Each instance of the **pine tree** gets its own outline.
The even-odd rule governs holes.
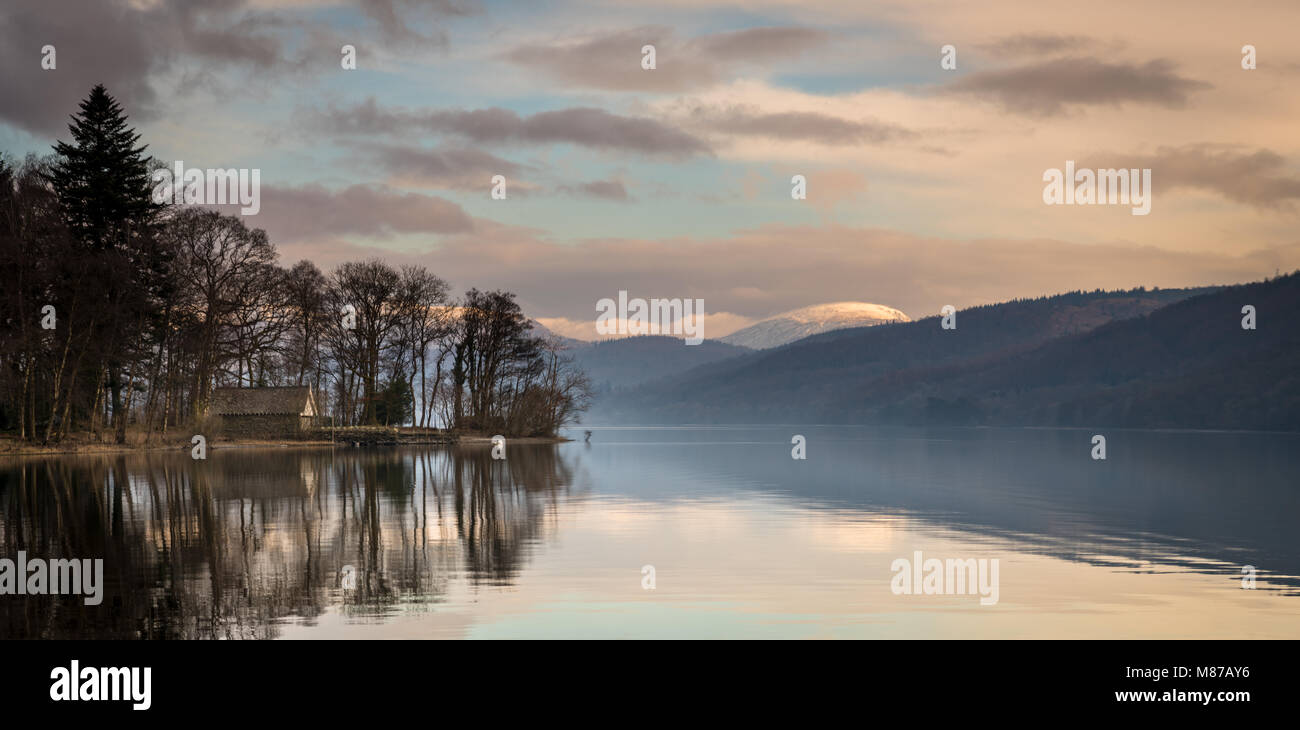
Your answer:
[[[95,85],[68,127],[74,141],[53,146],[58,156],[48,178],[60,204],[67,227],[82,248],[75,274],[64,283],[64,307],[92,307],[95,314],[91,345],[101,360],[94,372],[103,373],[110,395],[116,441],[123,444],[135,373],[134,363],[141,361],[145,330],[156,317],[158,296],[165,283],[169,256],[159,248],[154,228],[162,205],[152,202],[149,160],[144,154],[146,146],[137,146],[140,135],[127,125],[127,116],[102,85]],[[124,383],[128,389],[127,403],[121,402]]]
[[[51,174],[51,182],[62,206],[68,226],[81,241],[93,249],[130,247],[129,236],[145,233],[161,205],[152,202],[148,158],[144,156],[145,146],[136,146],[140,135],[127,125],[127,118],[119,105],[102,85],[96,85],[80,104],[80,112],[73,116],[68,128],[74,141],[70,144],[60,141],[53,147],[58,157]]]

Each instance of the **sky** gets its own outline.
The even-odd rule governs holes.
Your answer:
[[[792,308],[837,301],[867,301],[895,307],[917,318],[974,305],[1081,289],[1244,283],[1300,268],[1300,132],[1300,47],[1290,37],[1300,25],[1300,2],[1090,2],[1087,6],[996,0],[978,3],[677,0],[588,2],[461,0],[5,0],[0,18],[0,150],[13,158],[47,153],[90,88],[102,82],[125,109],[154,158],[197,168],[259,169],[261,209],[244,222],[267,231],[285,267],[306,258],[327,271],[344,261],[370,258],[425,265],[460,293],[472,287],[515,291],[526,312],[558,333],[592,340],[599,299],[619,297],[703,299],[706,337],[717,337]],[[1151,169],[1151,213],[1133,216],[1129,205],[1046,205],[1044,172],[1077,167]],[[806,179],[806,199],[791,198],[793,176]],[[344,45],[356,48],[356,69],[342,68]],[[506,179],[505,200],[491,197],[495,175]],[[1244,45],[1255,48],[1255,69],[1242,68]],[[642,68],[646,45],[654,45],[655,69]],[[55,46],[54,69],[42,68],[46,45]]]

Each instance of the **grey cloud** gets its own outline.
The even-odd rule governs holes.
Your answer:
[[[454,0],[357,0],[364,14],[376,24],[385,43],[401,46],[424,45],[444,46],[448,44],[445,30],[435,23],[445,17],[460,17],[472,15],[479,11],[479,2],[458,2]],[[416,28],[420,24],[433,27],[429,33],[420,33]]]
[[[202,5],[186,0],[174,0],[139,6],[123,0],[105,0],[101,2],[49,2],[41,0],[6,0],[5,14],[0,15],[0,88],[0,119],[38,134],[60,134],[69,115],[92,86],[102,82],[136,120],[155,118],[160,95],[154,75],[180,69],[183,78],[192,79],[212,69],[198,64],[239,65],[264,69],[293,63],[285,56],[285,41],[298,26],[273,13],[256,13],[244,10],[244,0],[220,0]],[[41,49],[46,43],[56,47],[57,69],[45,70],[40,67]],[[195,61],[194,68],[187,68],[186,61]]]
[[[1249,152],[1237,148],[1218,145],[1199,144],[1176,147],[1160,147],[1154,154],[1145,156],[1097,155],[1106,162],[1097,167],[1151,168],[1153,189],[1191,188],[1214,192],[1229,200],[1265,210],[1294,210],[1295,203],[1300,200],[1300,177],[1286,174],[1288,167],[1284,158],[1272,150],[1262,149]]]
[[[131,20],[140,13],[111,3],[53,3],[41,0],[6,0],[4,12],[0,13],[0,100],[0,119],[35,133],[53,134],[65,131],[67,117],[95,83],[104,83],[128,112],[139,118],[148,118],[148,109],[156,102],[156,95],[146,76],[156,63],[156,52],[150,45],[150,29]],[[40,68],[42,46],[55,45],[57,64],[55,71]]]
[[[823,31],[795,26],[754,28],[713,34],[683,40],[676,38],[669,27],[646,26],[572,41],[568,40],[550,44],[530,44],[511,49],[504,56],[507,60],[531,70],[539,70],[567,83],[607,90],[669,92],[707,87],[723,80],[742,63],[769,62],[790,57],[825,43],[831,37]],[[642,49],[647,43],[656,47],[656,68],[651,72],[641,67]]]
[[[380,186],[353,185],[337,192],[318,185],[287,187],[262,185],[260,194],[261,210],[257,215],[244,217],[247,225],[266,230],[272,241],[306,241],[352,235],[385,238],[400,234],[422,233],[431,234],[465,233],[474,230],[474,221],[459,205],[436,196],[399,192]],[[229,214],[239,206],[212,206]]]
[[[68,115],[94,84],[103,83],[137,122],[158,117],[160,100],[173,92],[157,86],[162,75],[177,72],[183,81],[179,93],[194,91],[188,84],[197,79],[208,89],[219,88],[212,71],[231,67],[257,71],[256,81],[337,68],[343,36],[305,8],[253,9],[247,0],[160,0],[148,4],[123,0],[88,0],[73,2],[42,0],[5,0],[0,27],[0,120],[37,134],[61,134]],[[412,18],[427,25],[440,17],[458,14],[468,7],[458,3],[409,0],[347,0],[362,3],[362,10],[378,22],[378,44],[427,43],[437,40],[437,33],[425,35],[412,30]],[[41,69],[41,47],[48,44],[56,47],[57,69]],[[372,45],[353,40],[364,58]]]
[[[497,174],[514,175],[523,168],[519,165],[476,148],[446,145],[435,148],[427,148],[393,144],[364,143],[356,146],[361,158],[375,161],[391,176],[419,184],[458,190],[488,189],[492,176]]]
[[[1183,108],[1191,93],[1212,87],[1208,83],[1179,76],[1169,61],[1156,59],[1143,64],[1109,63],[1088,57],[1073,57],[1050,60],[1009,69],[977,72],[963,77],[941,88],[940,92],[973,96],[992,100],[1011,112],[1039,116],[1057,115],[1074,105],[1120,105],[1126,103],[1150,104],[1170,108]]]
[[[734,107],[720,112],[701,108],[693,109],[690,116],[694,123],[700,124],[713,131],[725,134],[763,136],[782,139],[811,141],[829,145],[879,144],[917,137],[916,133],[896,125],[872,120],[857,121],[814,112],[763,113],[752,108]]]
[[[348,108],[306,112],[304,122],[315,129],[335,134],[396,134],[419,131],[457,135],[479,143],[569,143],[596,149],[625,150],[654,155],[681,157],[708,153],[709,149],[704,142],[685,132],[653,119],[618,115],[596,108],[574,108],[541,112],[526,117],[506,109],[412,111],[403,109],[383,109],[370,99],[364,103]]]
[[[325,109],[299,109],[295,114],[296,118],[292,126],[333,134],[355,134],[362,135],[395,134],[411,131],[419,127],[419,120],[415,115],[405,110],[381,109],[372,96],[362,103],[346,107],[331,106]]]
[[[1094,45],[1096,41],[1089,37],[1076,35],[1042,34],[1025,33],[1003,37],[991,42],[977,45],[977,47],[993,56],[1004,57],[1046,55],[1065,52],[1077,52]]]
[[[425,41],[434,41],[440,45],[445,44],[445,36],[440,35],[436,38],[429,38],[422,35],[409,28],[400,18],[396,5],[392,0],[361,0],[361,6],[365,15],[377,23],[384,37],[404,44]]]
[[[564,82],[607,90],[667,92],[711,85],[719,79],[714,65],[696,57],[685,57],[676,53],[680,47],[673,38],[671,29],[656,26],[639,28],[574,42],[568,41],[551,44],[531,44],[518,47],[505,53],[504,59],[529,70],[543,72]],[[648,44],[656,46],[656,70],[650,71],[641,68],[642,47]]]
[[[570,142],[592,147],[611,149],[630,149],[649,154],[688,155],[708,152],[703,142],[686,133],[651,119],[619,116],[596,108],[574,108],[538,113],[523,120],[521,137],[536,142]]]
[[[798,27],[761,27],[713,34],[700,37],[691,41],[688,46],[697,50],[705,57],[720,61],[764,61],[772,59],[793,56],[821,45],[829,40],[829,34],[817,29]]]
[[[243,0],[219,0],[206,5],[180,1],[160,4],[148,11],[148,20],[155,35],[167,34],[175,38],[175,45],[167,49],[169,56],[182,53],[202,58],[235,63],[245,63],[263,67],[273,66],[281,60],[284,33],[293,31],[292,25],[276,14],[242,12]]]
[[[631,199],[623,183],[616,180],[597,180],[578,184],[573,186],[565,185],[559,186],[558,190],[565,193],[585,196],[620,202],[629,202]]]

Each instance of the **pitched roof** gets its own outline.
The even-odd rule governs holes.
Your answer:
[[[214,415],[316,415],[316,406],[309,386],[287,386],[250,388],[219,387],[214,389],[208,412]]]

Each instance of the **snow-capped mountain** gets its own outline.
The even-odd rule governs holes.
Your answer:
[[[883,305],[861,302],[838,302],[810,306],[786,312],[737,331],[719,339],[725,343],[757,349],[774,348],[816,334],[845,328],[871,326],[891,322],[907,322],[911,319],[900,310]]]

